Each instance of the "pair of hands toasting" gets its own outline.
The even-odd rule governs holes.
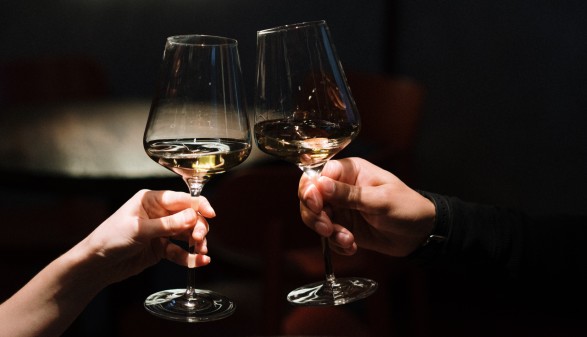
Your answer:
[[[56,336],[61,334],[98,292],[108,285],[122,280],[138,273],[164,258],[184,266],[195,267],[209,264],[206,236],[209,228],[206,219],[216,216],[213,208],[203,196],[195,198],[181,192],[141,190],[130,199],[82,241],[47,266],[20,290],[0,306],[0,335],[15,336]],[[332,248],[338,253],[348,255],[356,251],[358,246],[394,256],[406,256],[419,247],[432,230],[435,214],[435,207],[430,201],[411,189],[393,175],[362,159],[349,158],[329,161],[318,179],[302,175],[299,186],[300,210],[304,223],[321,235],[329,237]],[[190,254],[170,241],[170,237],[186,241],[190,238],[195,242],[198,254]]]

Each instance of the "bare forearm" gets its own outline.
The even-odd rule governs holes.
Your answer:
[[[40,272],[21,289],[0,306],[0,336],[60,336],[97,293],[106,285],[106,281],[101,279],[99,273],[93,272],[94,259],[88,258],[82,243],[52,262]]]

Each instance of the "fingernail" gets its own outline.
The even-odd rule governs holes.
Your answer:
[[[196,241],[202,241],[205,236],[205,235],[204,231],[198,230],[196,231],[195,231],[193,236]]]
[[[335,189],[335,185],[333,181],[327,178],[323,177],[321,177],[319,181],[321,186],[322,193],[331,195],[332,194],[333,194]]]
[[[215,211],[212,207],[211,205],[209,208],[209,209],[211,213],[211,217],[215,217],[216,215]]]
[[[339,232],[336,235],[336,241],[343,244],[347,244],[350,237],[348,234],[349,233]]]
[[[316,193],[318,192],[314,189],[309,193],[308,198],[306,202],[309,209],[315,213],[317,213],[321,212],[321,207],[318,203],[317,197]]]

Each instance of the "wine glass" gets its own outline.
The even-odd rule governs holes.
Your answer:
[[[311,179],[317,179],[327,161],[349,144],[360,131],[360,119],[341,65],[334,48],[326,21],[321,20],[283,26],[257,31],[257,67],[255,103],[255,124],[254,129],[257,146],[264,152],[297,164]],[[372,280],[358,277],[338,278],[334,276],[327,237],[322,237],[326,280],[299,287],[288,294],[288,301],[295,305],[339,305],[367,297],[377,289],[377,283]]]
[[[158,91],[153,100],[143,140],[144,147],[149,157],[162,166],[181,176],[187,185],[192,196],[196,198],[212,175],[219,174],[243,162],[251,152],[251,133],[246,108],[242,77],[236,40],[217,36],[197,35],[169,36],[165,45]],[[151,295],[145,301],[145,308],[154,315],[171,320],[191,322],[211,321],[227,317],[235,311],[235,304],[228,298],[212,291],[195,289],[195,266],[189,266],[187,288],[161,291]],[[195,246],[190,237],[189,254],[196,254]]]

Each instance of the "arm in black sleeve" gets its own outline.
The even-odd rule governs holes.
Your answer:
[[[585,235],[587,235],[587,218],[580,216],[563,216],[531,217],[522,212],[496,206],[465,202],[457,198],[426,192],[420,192],[435,203],[437,211],[435,233],[447,238],[435,248],[436,253],[442,253],[472,263],[488,263],[504,268],[513,276],[537,278],[541,281],[548,281],[564,278],[571,278],[576,281],[587,280],[584,264],[587,254],[587,250],[583,248]]]

